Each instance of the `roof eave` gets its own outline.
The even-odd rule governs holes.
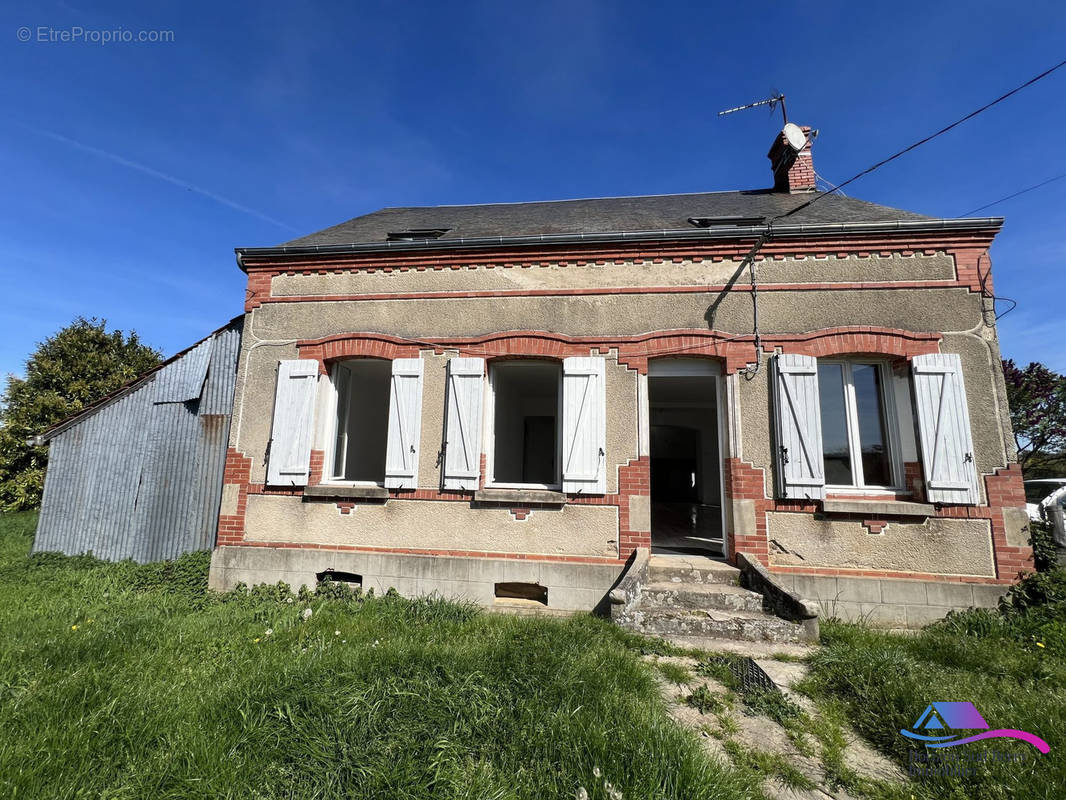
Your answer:
[[[714,228],[546,234],[513,236],[467,237],[398,242],[362,242],[343,244],[235,248],[238,266],[246,273],[245,258],[294,259],[312,255],[339,255],[353,253],[424,251],[565,244],[714,239],[739,239],[757,237],[767,232],[767,224],[718,229]],[[982,229],[997,230],[1004,224],[1001,217],[934,219],[835,223],[798,223],[773,226],[773,236],[786,238],[874,233],[916,233]]]

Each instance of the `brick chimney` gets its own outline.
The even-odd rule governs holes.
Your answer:
[[[783,131],[779,133],[768,153],[768,157],[771,161],[774,178],[774,191],[796,193],[815,191],[816,187],[811,149],[812,145],[811,127],[801,125],[800,129],[808,142],[798,154],[790,145]]]

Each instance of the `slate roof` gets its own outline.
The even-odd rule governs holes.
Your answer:
[[[771,190],[758,190],[515,203],[385,208],[285,243],[281,247],[344,245],[385,241],[389,233],[415,229],[448,228],[438,241],[487,237],[508,237],[551,234],[591,234],[630,231],[697,230],[688,220],[692,217],[720,217],[771,218],[799,207],[821,193],[788,194]],[[913,222],[935,218],[833,194],[780,221],[787,224]]]

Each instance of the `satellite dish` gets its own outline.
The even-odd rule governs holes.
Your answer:
[[[801,128],[793,123],[786,123],[783,128],[782,132],[791,148],[799,153],[807,144],[807,139]]]

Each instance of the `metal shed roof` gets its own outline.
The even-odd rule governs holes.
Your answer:
[[[90,552],[106,560],[130,558],[143,562],[174,558],[183,553],[214,546],[243,317],[239,317],[104,400],[49,430],[44,436],[51,442],[42,506],[33,550],[73,554]]]

